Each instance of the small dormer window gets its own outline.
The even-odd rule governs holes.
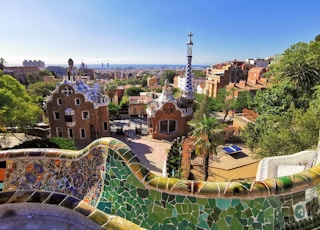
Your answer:
[[[80,98],[75,98],[75,105],[80,105],[81,103],[81,102]]]
[[[73,94],[73,91],[71,87],[67,86],[65,86],[63,90],[61,92],[65,94],[67,96],[69,96],[72,92]]]

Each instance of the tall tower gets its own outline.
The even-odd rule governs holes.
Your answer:
[[[178,100],[178,107],[188,109],[189,111],[192,110],[193,103],[194,99],[194,93],[192,85],[193,76],[192,71],[191,65],[192,57],[192,50],[193,44],[192,39],[191,39],[193,35],[191,31],[188,35],[189,36],[189,40],[187,44],[187,60],[186,71],[184,79],[184,86],[181,91],[181,94]]]

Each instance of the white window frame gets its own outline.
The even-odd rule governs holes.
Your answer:
[[[85,110],[87,111],[82,111],[82,119],[84,120],[88,120],[90,118],[90,114],[89,111]],[[87,117],[84,116],[84,113],[87,113]]]
[[[75,105],[81,105],[81,99],[79,98],[75,98]]]
[[[54,120],[60,120],[60,115],[59,111],[55,111],[53,112]],[[59,114],[59,118],[57,118],[57,116],[55,115]]]

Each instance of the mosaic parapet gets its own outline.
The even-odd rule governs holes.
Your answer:
[[[0,193],[0,208],[2,207],[1,205],[5,204],[7,209],[16,215],[15,211],[12,211],[14,206],[10,206],[10,204],[25,203],[33,204],[38,203],[47,206],[41,206],[41,210],[45,207],[44,213],[49,215],[50,211],[50,205],[56,205],[62,208],[69,209],[86,217],[98,225],[93,229],[97,229],[101,227],[104,229],[128,229],[137,230],[141,228],[135,224],[120,217],[107,214],[97,209],[85,202],[74,197],[61,193],[42,191],[12,191],[10,192],[6,192]],[[3,218],[12,216],[13,214],[10,215],[5,213],[1,217]],[[36,214],[32,211],[26,215]]]
[[[108,139],[95,141],[85,148],[79,151],[43,148],[39,149],[17,149],[0,151],[0,204],[4,204],[30,202],[36,202],[70,208],[84,215],[89,219],[93,221],[103,228],[108,229],[141,229],[139,226],[121,217],[110,215],[96,208],[99,202],[102,190],[105,171],[105,164],[108,152]]]
[[[320,166],[317,165],[303,172],[287,176],[260,181],[246,182],[210,182],[183,180],[172,178],[166,178],[155,175],[142,165],[138,158],[126,144],[114,138],[103,138],[95,141],[81,151],[42,149],[9,150],[0,152],[2,187],[3,192],[28,191],[43,191],[61,193],[79,200],[91,210],[97,210],[97,215],[90,215],[95,222],[101,225],[101,212],[124,218],[146,229],[227,229],[231,227],[235,229],[279,229],[300,227],[305,225],[317,226],[318,218],[320,225],[319,204],[319,194]],[[55,172],[51,176],[50,172]]]

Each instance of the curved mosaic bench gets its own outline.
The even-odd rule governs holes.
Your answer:
[[[0,156],[3,180],[2,185],[3,193],[14,191],[43,191],[59,193],[81,200],[81,204],[85,204],[93,210],[102,210],[97,218],[91,218],[102,227],[107,222],[101,221],[100,214],[104,213],[121,217],[147,229],[292,229],[296,228],[311,229],[320,225],[319,187],[320,177],[320,164],[303,172],[292,175],[260,181],[246,182],[209,182],[182,180],[157,176],[144,167],[129,147],[119,140],[112,138],[103,138],[93,142],[83,150],[76,151],[53,149],[32,149],[1,151]]]

